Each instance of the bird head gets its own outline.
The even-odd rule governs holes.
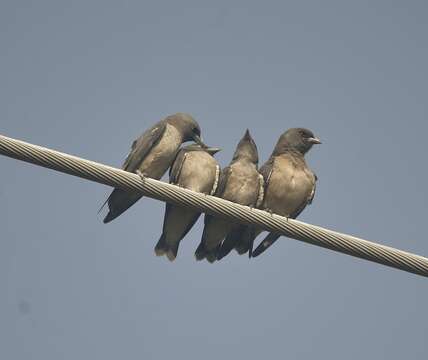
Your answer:
[[[238,144],[233,157],[233,160],[242,159],[248,159],[248,160],[256,165],[258,164],[258,152],[257,147],[253,139],[250,134],[249,130],[247,129],[244,135]]]
[[[281,135],[275,148],[274,153],[280,154],[288,150],[292,150],[297,151],[304,155],[307,152],[311,149],[314,144],[321,144],[320,139],[314,136],[313,132],[307,129],[303,128],[291,128]]]
[[[189,114],[185,113],[178,113],[168,116],[166,119],[167,122],[177,128],[180,132],[182,136],[183,142],[194,141],[198,144],[203,147],[208,147],[203,142],[201,138],[201,130],[199,125],[195,119]]]

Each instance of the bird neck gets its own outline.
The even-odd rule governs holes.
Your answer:
[[[241,154],[238,156],[234,156],[231,162],[231,163],[242,162],[243,162],[256,165],[256,164],[258,161],[253,158],[255,157],[245,154]]]
[[[305,153],[304,153],[298,149],[297,149],[293,147],[284,147],[279,151],[276,149],[275,148],[271,156],[276,156],[284,154],[288,154],[292,155],[296,157],[300,157],[300,158],[304,159],[304,157]]]

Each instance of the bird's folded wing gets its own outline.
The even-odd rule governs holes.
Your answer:
[[[131,172],[135,172],[139,167],[151,150],[159,141],[165,131],[166,127],[166,121],[161,121],[151,128],[145,132],[137,139],[133,142],[130,153],[128,155],[122,166],[122,169]]]
[[[169,174],[169,182],[176,185],[179,184],[179,180],[182,168],[185,161],[187,152],[183,149],[181,149],[177,154],[175,159],[170,169]]]

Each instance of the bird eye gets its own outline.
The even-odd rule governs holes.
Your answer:
[[[200,135],[200,131],[198,127],[193,127],[192,130],[192,132],[198,135]]]

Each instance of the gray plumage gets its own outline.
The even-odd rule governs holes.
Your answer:
[[[211,195],[215,192],[218,184],[220,172],[220,167],[217,162],[212,156],[221,149],[215,148],[203,148],[198,145],[189,145],[179,151],[170,171],[170,183],[198,192]],[[188,208],[178,206],[167,203],[166,206],[162,234],[155,248],[155,253],[159,256],[166,255],[171,262],[176,258],[180,242],[198,219],[201,213]]]
[[[235,152],[231,163],[222,171],[219,184],[216,195],[224,199],[244,205],[254,207],[260,205],[263,192],[263,180],[257,169],[258,161],[258,154],[256,145],[248,130],[240,141]],[[220,253],[222,254],[221,258],[233,248],[236,247],[242,252],[248,251],[248,244],[236,242],[237,236],[228,239],[222,252],[221,249],[221,244],[224,238],[229,234],[234,234],[245,228],[240,225],[232,223],[229,221],[209,215],[205,215],[205,224],[201,241],[195,253],[196,260],[201,260],[205,258],[210,262],[214,262]]]
[[[160,121],[141,135],[138,139],[133,142],[131,150],[124,163],[121,169],[134,173],[139,171],[145,176],[156,179],[160,179],[171,164],[175,157],[178,149],[183,142],[189,141],[193,140],[203,146],[205,146],[200,139],[201,130],[198,124],[191,115],[183,113],[179,113],[171,115]],[[140,194],[126,191],[116,188],[112,192],[103,206],[108,203],[109,211],[104,220],[104,223],[108,223],[120,215],[142,197]]]
[[[311,148],[315,144],[321,144],[320,140],[314,136],[311,131],[303,128],[293,128],[288,130],[280,137],[272,154],[268,161],[259,169],[265,181],[265,193],[262,208],[270,212],[290,218],[295,218],[303,211],[307,204],[311,203],[314,197],[317,177],[309,168],[305,161],[304,156]],[[252,254],[253,257],[258,256],[274,243],[280,236],[279,234],[271,233],[262,241]],[[260,231],[257,231],[253,236],[257,236]]]

